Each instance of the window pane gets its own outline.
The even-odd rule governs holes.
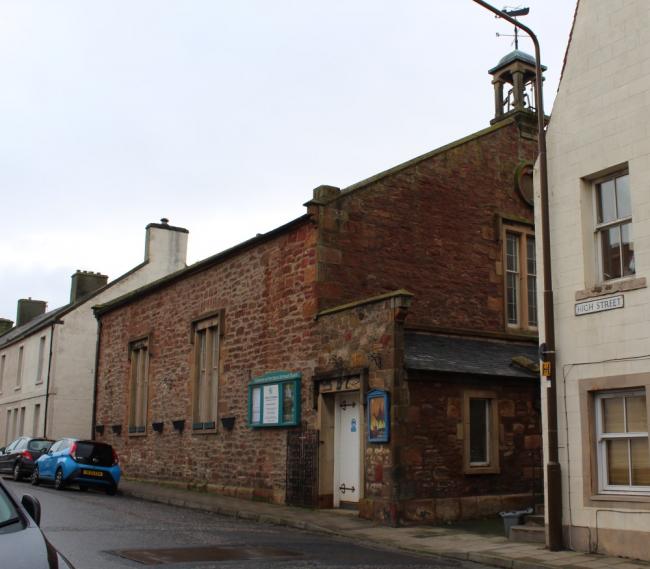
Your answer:
[[[631,446],[630,446],[632,465],[632,485],[637,485],[650,486],[650,450],[647,438],[636,438],[630,440]]]
[[[607,440],[607,447],[608,473],[608,483],[611,485],[629,485],[628,443],[627,439],[619,440]]]
[[[507,318],[509,324],[517,324],[519,321],[518,307],[519,287],[519,236],[514,234],[508,233],[506,236],[506,289]]]
[[[620,245],[620,228],[617,226],[600,231],[601,238],[603,277],[605,280],[619,278],[621,274],[620,254],[621,250]]]
[[[536,262],[535,239],[532,237],[527,237],[527,267],[528,311],[528,323],[532,326],[537,326],[537,301],[536,278]]]
[[[621,433],[625,432],[624,420],[623,397],[607,397],[602,399],[603,427],[603,432],[608,433]]]
[[[642,396],[638,396],[626,397],[626,404],[627,432],[648,432],[646,402],[645,394]]]
[[[625,175],[616,179],[616,185],[617,217],[620,218],[631,216],[631,208],[629,186],[629,175]]]
[[[295,387],[293,383],[286,383],[283,387],[283,422],[290,422],[293,420],[293,416],[295,393]]]
[[[507,237],[507,248],[506,252],[507,262],[507,270],[514,272],[519,272],[519,237],[516,235],[508,232]]]
[[[488,418],[489,400],[485,399],[470,399],[469,405],[470,419],[469,417],[470,427],[470,463],[479,463],[488,464]]]
[[[598,223],[606,223],[616,219],[616,206],[615,185],[614,180],[608,180],[608,181],[598,185]]]
[[[634,251],[632,239],[632,223],[626,223],[621,225],[622,245],[623,266],[622,268],[624,276],[635,274],[635,266]]]

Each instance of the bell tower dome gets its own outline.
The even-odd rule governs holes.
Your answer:
[[[500,60],[498,64],[488,71],[493,77],[495,104],[495,116],[490,123],[494,124],[517,113],[522,113],[534,116],[536,112],[535,92],[536,70],[536,62],[534,57],[516,48]],[[546,66],[542,66],[542,71],[546,70]]]

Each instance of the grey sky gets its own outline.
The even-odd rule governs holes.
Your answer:
[[[17,299],[29,296],[48,301],[50,309],[68,302],[70,276],[76,268],[103,272],[113,279],[143,260],[144,226],[165,217],[189,230],[189,259],[191,263],[302,214],[313,187],[323,184],[345,186],[487,126],[493,115],[493,94],[487,70],[512,48],[510,37],[495,38],[495,32],[510,34],[512,29],[470,0],[329,0],[130,0],[126,1],[0,0],[0,189],[2,220],[0,239],[0,317],[14,319]],[[540,36],[543,63],[548,66],[544,100],[549,113],[556,89],[575,5],[574,0],[528,0],[532,13],[524,20]],[[523,38],[519,47],[532,54],[532,42]]]

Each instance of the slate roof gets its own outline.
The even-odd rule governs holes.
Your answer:
[[[538,360],[538,348],[535,343],[527,344],[493,340],[437,335],[418,332],[407,332],[405,336],[405,361],[407,369],[425,371],[458,373],[513,378],[535,378],[539,375],[513,362],[513,357],[522,356],[537,364]]]
[[[0,337],[0,348],[7,346],[19,338],[23,338],[36,331],[48,326],[57,320],[71,305],[68,304],[35,317],[33,319],[22,325],[11,329]]]

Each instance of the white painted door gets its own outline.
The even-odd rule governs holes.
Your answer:
[[[360,494],[360,436],[362,429],[360,422],[360,409],[358,392],[336,394],[335,419],[334,506],[338,507],[341,502],[358,502]]]

